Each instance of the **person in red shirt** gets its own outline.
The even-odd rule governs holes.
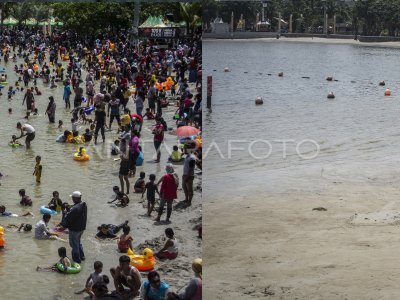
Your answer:
[[[136,87],[135,98],[138,92],[139,91],[143,89],[144,82],[144,78],[141,72],[139,72],[135,79],[135,83]]]

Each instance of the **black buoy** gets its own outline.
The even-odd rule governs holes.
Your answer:
[[[334,92],[330,92],[327,96],[328,99],[334,99],[335,97],[336,96],[332,93]]]
[[[255,100],[255,104],[258,105],[262,105],[263,103],[263,99],[261,97],[257,97]]]

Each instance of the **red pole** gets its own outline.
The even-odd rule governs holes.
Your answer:
[[[207,76],[207,108],[210,109],[211,109],[211,105],[212,89],[212,76]]]

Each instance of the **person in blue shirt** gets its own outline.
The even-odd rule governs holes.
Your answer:
[[[148,273],[148,279],[144,281],[141,287],[140,292],[140,299],[149,300],[153,300],[170,299],[169,297],[171,296],[172,292],[170,289],[168,284],[163,281],[160,280],[160,276],[158,272],[154,271],[152,271]]]
[[[70,102],[70,96],[72,92],[71,91],[71,87],[69,82],[68,80],[65,84],[64,89],[63,99],[64,99],[66,105],[66,109],[67,109],[71,107]]]

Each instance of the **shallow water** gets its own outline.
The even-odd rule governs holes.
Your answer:
[[[15,149],[7,146],[12,134],[19,134],[15,124],[24,119],[26,106],[21,106],[24,93],[18,92],[8,103],[5,88],[0,99],[1,104],[0,133],[1,138],[0,147],[1,172],[8,176],[1,181],[0,192],[0,204],[5,205],[8,211],[18,214],[28,211],[34,212],[35,217],[0,218],[0,225],[27,223],[34,225],[40,220],[39,207],[48,203],[54,190],[59,191],[61,200],[72,203],[69,195],[76,190],[81,191],[88,206],[88,224],[82,239],[87,261],[82,264],[82,273],[67,276],[50,272],[35,272],[36,266],[49,266],[58,261],[57,248],[64,245],[70,257],[70,246],[60,241],[38,241],[33,238],[34,233],[18,233],[5,230],[6,247],[0,253],[0,280],[2,287],[1,299],[24,299],[29,296],[39,299],[82,299],[83,295],[74,295],[74,291],[81,290],[89,274],[93,269],[93,261],[99,260],[103,261],[105,274],[109,275],[109,268],[117,265],[120,254],[117,253],[116,241],[98,241],[94,238],[97,226],[103,223],[119,224],[128,219],[135,246],[147,239],[163,236],[165,226],[154,226],[153,221],[144,216],[145,210],[139,202],[140,198],[138,194],[130,194],[131,205],[123,209],[114,207],[106,202],[113,199],[112,186],[119,185],[118,172],[120,163],[109,156],[112,141],[117,137],[116,131],[117,125],[114,121],[112,133],[106,131],[106,144],[100,143],[95,147],[92,143],[86,148],[91,157],[89,162],[76,162],[71,159],[77,147],[73,145],[56,143],[55,139],[61,133],[55,124],[48,124],[48,118],[44,114],[50,94],[54,96],[57,104],[56,121],[63,120],[65,128],[70,129],[71,114],[65,110],[62,98],[63,88],[61,83],[54,91],[38,79],[38,87],[44,94],[35,97],[40,116],[33,117],[28,121],[36,130],[36,136],[31,149],[27,150],[23,147]],[[154,151],[152,143],[151,127],[155,121],[145,121],[142,132],[145,160],[144,165],[137,168],[137,174],[141,171],[146,171],[146,181],[149,174],[155,173],[159,179],[164,171],[164,164],[152,164]],[[41,155],[43,168],[41,185],[36,185],[33,173],[36,155]],[[22,187],[33,200],[33,207],[25,209],[20,206],[18,191]],[[13,70],[14,63],[5,64],[1,61],[0,65],[6,67],[10,83],[15,83],[17,78]],[[163,110],[167,123],[172,126],[172,115],[176,108],[170,107]],[[172,145],[176,143],[176,137],[168,134],[165,139]],[[52,227],[61,220],[61,216],[53,216],[50,222]],[[166,151],[163,147],[162,160],[167,159]],[[191,272],[186,272],[183,278],[184,283]],[[130,102],[128,106],[134,113],[134,104]],[[132,190],[136,176],[130,180]],[[7,113],[10,106],[13,110],[12,116]],[[174,211],[172,219],[178,218]],[[112,281],[108,288],[114,289]],[[82,126],[79,130],[83,131],[87,126]],[[180,174],[181,166],[175,170]],[[68,234],[61,237],[68,240]],[[192,259],[188,252],[188,262]],[[201,252],[200,247],[194,252]],[[173,280],[165,275],[166,280]],[[184,231],[186,227],[180,226]],[[82,78],[86,76],[84,71]]]
[[[213,75],[213,111],[206,116],[206,146],[210,147],[206,160],[206,192],[210,195],[230,196],[241,194],[260,197],[260,192],[312,191],[321,189],[329,183],[345,181],[371,185],[384,184],[400,187],[399,173],[400,159],[398,152],[400,141],[398,128],[400,107],[399,98],[400,93],[398,72],[400,65],[398,58],[399,50],[391,48],[340,44],[295,43],[248,41],[244,42],[230,41],[204,41],[204,75]],[[255,106],[254,101],[257,96],[263,97],[265,103],[261,106]],[[390,87],[393,96],[384,98],[384,89]],[[337,97],[330,101],[326,96],[332,90]],[[326,82],[326,76],[331,76],[338,81]],[[385,80],[386,87],[378,86],[380,80]],[[287,140],[285,155],[283,149],[283,140]],[[224,67],[229,67],[231,72],[224,72]],[[284,77],[278,77],[278,72],[284,72]],[[231,144],[231,152],[229,157],[229,139]],[[211,147],[212,139],[217,143]],[[241,146],[242,150],[232,149]]]

